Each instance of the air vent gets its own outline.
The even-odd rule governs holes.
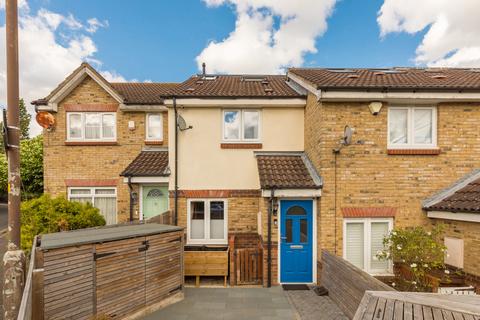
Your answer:
[[[435,75],[430,76],[434,79],[445,79],[446,77],[447,76],[442,74],[439,74]]]
[[[199,80],[195,82],[197,83],[195,84],[201,84],[205,83],[201,80]]]
[[[375,72],[374,75],[377,76],[382,76],[386,74],[383,72]]]
[[[202,77],[202,80],[211,81],[213,81],[217,79],[217,76],[211,75],[206,75]]]
[[[347,78],[351,79],[355,79],[359,78],[359,75],[355,74],[349,74],[351,75],[347,75]]]
[[[195,91],[195,88],[188,88],[184,91],[191,92]]]
[[[267,92],[272,92],[275,91],[271,88],[264,88],[264,91]]]

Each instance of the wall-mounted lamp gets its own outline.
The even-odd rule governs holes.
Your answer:
[[[129,121],[128,122],[128,129],[132,131],[135,129],[135,122],[131,120]]]
[[[383,103],[379,101],[372,101],[374,102],[370,102],[369,106],[368,106],[371,113],[376,116],[377,115],[378,115],[383,105]]]
[[[278,201],[274,201],[273,206],[273,216],[277,216],[278,212],[279,204],[278,206]]]

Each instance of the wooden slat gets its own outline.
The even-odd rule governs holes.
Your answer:
[[[423,316],[425,320],[434,320],[432,310],[432,308],[428,306],[423,306]]]
[[[393,320],[394,318],[394,314],[395,300],[391,299],[387,299],[385,308],[384,319],[387,320]]]
[[[395,302],[394,311],[394,320],[403,320],[404,306],[403,302],[401,301],[396,300]]]
[[[423,310],[422,305],[418,304],[413,304],[413,319],[416,320],[423,320]]]
[[[441,309],[436,308],[432,308],[433,318],[435,320],[442,320],[444,319],[443,314]]]

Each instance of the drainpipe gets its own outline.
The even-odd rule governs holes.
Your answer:
[[[132,176],[128,176],[128,184],[130,200],[129,212],[130,216],[130,221],[133,221],[133,212],[134,204],[133,189],[131,181]]]
[[[273,214],[275,197],[274,199],[275,193],[275,189],[276,188],[272,187],[271,191],[268,217],[267,238],[267,287],[271,287],[271,280],[272,268],[271,264],[272,256],[271,258],[272,233],[272,229],[271,222]]]
[[[174,168],[175,166],[174,173],[174,225],[178,225],[178,213],[177,215],[178,209],[178,112],[176,102],[176,97],[173,97],[174,119],[175,117],[175,136],[174,159]]]

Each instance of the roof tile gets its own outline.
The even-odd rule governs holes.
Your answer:
[[[139,155],[134,159],[120,175],[121,176],[169,176],[168,157],[168,151],[141,151]]]

